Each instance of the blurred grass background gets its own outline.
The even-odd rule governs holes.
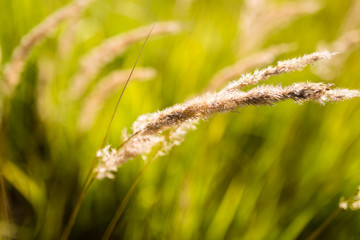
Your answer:
[[[5,239],[10,230],[16,239],[57,239],[73,207],[92,160],[101,143],[121,89],[106,102],[94,125],[88,132],[81,134],[77,131],[77,120],[82,101],[68,102],[64,96],[79,65],[80,58],[109,37],[157,21],[173,20],[185,22],[186,28],[180,34],[150,38],[140,58],[138,67],[154,67],[158,73],[154,79],[146,82],[131,82],[122,100],[108,139],[113,146],[119,145],[122,128],[129,127],[139,115],[165,108],[203,92],[214,74],[239,59],[240,40],[239,25],[245,2],[241,1],[174,0],[170,1],[122,0],[97,0],[88,7],[77,24],[72,47],[64,57],[59,54],[60,40],[72,25],[64,23],[31,52],[20,84],[11,100],[3,98],[1,105],[1,131],[0,154],[2,181],[2,200],[6,194],[9,205],[8,219],[2,207],[0,233]],[[298,105],[292,102],[284,102],[271,107],[248,107],[237,112],[220,115],[201,123],[196,131],[190,132],[183,144],[177,147],[168,155],[154,161],[147,170],[124,212],[113,235],[113,239],[305,239],[314,231],[337,209],[340,197],[352,194],[360,183],[360,118],[359,99],[323,106],[312,103]],[[320,41],[332,41],[338,39],[344,18],[355,2],[350,0],[343,1],[330,0],[318,2],[322,8],[316,13],[300,16],[269,33],[255,51],[277,44],[296,42],[297,50],[279,56],[277,60],[295,57],[315,51]],[[145,163],[139,158],[125,164],[117,173],[115,180],[96,181],[86,196],[69,239],[99,239],[127,191]],[[1,66],[10,60],[12,51],[29,30],[69,1],[19,0],[0,0],[0,43],[2,55]],[[359,212],[342,211],[321,234],[318,239],[360,239]],[[360,49],[355,47],[338,70],[334,83],[339,87],[359,89]],[[116,69],[132,68],[141,46],[141,42],[132,46],[102,71],[102,76]],[[298,81],[324,81],[307,68],[303,71],[272,78],[269,83],[286,85]],[[38,91],[41,72],[50,80],[42,91]],[[39,99],[44,99],[46,112],[39,108]],[[271,1],[281,5],[288,1]]]

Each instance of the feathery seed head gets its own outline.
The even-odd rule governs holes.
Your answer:
[[[5,66],[5,78],[7,86],[6,87],[6,92],[10,96],[14,89],[20,81],[20,75],[23,70],[26,60],[32,49],[36,45],[57,27],[59,24],[73,16],[81,13],[83,9],[89,5],[94,0],[77,0],[65,6],[54,13],[48,17],[32,29],[20,40],[20,44],[16,47],[12,54],[10,62]]]
[[[242,84],[254,84],[267,77],[301,69],[305,66],[319,60],[330,58],[333,54],[325,52],[307,55],[290,60],[279,62],[277,66],[254,72],[253,74],[243,75],[246,80],[241,80],[231,85],[231,88],[227,87],[219,92],[210,92],[181,104],[178,104],[158,112],[150,114],[144,114],[137,119],[132,126],[133,134],[128,140],[124,142],[120,149],[116,151],[111,150],[107,147],[100,151],[99,157],[100,162],[97,170],[99,179],[108,175],[117,170],[115,166],[119,167],[128,160],[141,155],[143,156],[151,152],[154,146],[160,146],[160,150],[155,154],[155,158],[169,152],[172,147],[181,143],[185,135],[189,130],[193,129],[198,121],[207,119],[218,113],[233,111],[239,108],[251,105],[259,106],[262,105],[272,105],[281,101],[291,99],[298,103],[309,101],[314,101],[322,104],[326,102],[335,102],[344,100],[355,97],[360,97],[360,92],[355,90],[341,89],[332,89],[332,84],[306,82],[302,83],[296,83],[286,87],[266,85],[262,86],[258,86],[246,92],[238,91],[238,86]],[[168,129],[170,134],[165,134]]]
[[[358,187],[357,191],[354,195],[349,198],[345,200],[345,198],[343,197],[340,198],[339,204],[339,208],[344,210],[348,210],[349,209],[355,211],[360,209],[360,187]]]
[[[261,70],[257,70],[252,74],[247,74],[243,75],[240,79],[232,82],[226,87],[221,91],[231,91],[238,90],[250,85],[254,85],[264,80],[267,80],[269,77],[285,73],[301,70],[308,65],[312,64],[320,60],[330,59],[336,53],[331,53],[327,51],[317,52],[288,60],[283,61],[279,61],[276,66],[271,66],[267,68]]]

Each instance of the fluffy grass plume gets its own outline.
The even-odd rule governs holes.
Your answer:
[[[245,0],[245,6],[239,19],[239,31],[240,33],[239,46],[241,46],[239,50],[239,55],[245,56],[247,55],[262,44],[269,34],[286,26],[285,22],[288,24],[300,16],[305,15],[312,14],[318,11],[322,6],[316,1],[311,0],[309,1],[297,1],[280,4],[276,4],[266,0]]]
[[[78,0],[72,2],[64,7],[58,10],[32,29],[21,39],[20,43],[14,50],[9,63],[5,66],[5,70],[6,90],[7,94],[11,94],[14,89],[18,84],[20,80],[20,75],[23,70],[25,62],[33,47],[46,37],[50,33],[61,23],[66,20],[81,13],[82,10],[90,4],[94,0]]]
[[[276,66],[270,66],[264,69],[256,71],[252,74],[247,74],[243,75],[240,79],[231,83],[221,91],[229,91],[238,90],[250,85],[254,85],[260,82],[260,81],[267,80],[268,77],[282,74],[300,70],[306,66],[314,63],[320,60],[329,59],[334,55],[334,53],[330,53],[326,51],[322,52],[318,52],[301,57],[283,61],[279,61]]]
[[[329,81],[324,83],[309,71],[279,77],[270,83],[264,82],[272,76],[298,70],[321,59],[311,70],[325,66],[329,76],[324,80],[333,79],[337,87],[360,89],[358,78],[359,60],[359,0],[340,2],[336,0],[279,1],[275,0],[213,1],[176,0],[172,1],[73,1],[14,0],[0,2],[0,42],[2,54],[0,71],[0,239],[93,239],[106,239],[105,228],[113,225],[113,239],[352,239],[359,235],[359,211],[359,190],[351,196],[347,193],[359,185],[360,129],[358,99],[340,104],[321,105],[359,96],[358,91],[334,88]],[[130,82],[118,108],[114,103],[137,51],[154,22],[158,22],[145,47],[131,80],[149,80],[156,71],[156,82]],[[163,21],[176,21],[172,29],[160,36],[156,31]],[[291,58],[313,50],[319,53],[277,63],[274,60]],[[179,144],[183,144],[162,161],[151,161],[169,153]],[[83,75],[83,80],[76,88],[74,79]],[[97,181],[96,178],[115,178],[114,180]],[[296,106],[309,100],[316,103]],[[197,97],[183,97],[201,92]],[[335,56],[322,50],[340,53]],[[197,132],[187,135],[198,126]]]
[[[155,26],[152,33],[152,37],[159,35],[166,34],[173,34],[179,32],[181,29],[181,24],[173,21],[167,22],[159,22],[155,23],[132,30],[121,34],[111,38],[105,41],[100,45],[96,47],[88,54],[81,59],[80,66],[79,70],[74,77],[72,86],[70,90],[70,95],[75,98],[81,97],[88,85],[93,78],[95,78],[102,68],[102,67],[111,62],[114,58],[118,56],[126,50],[130,45],[135,43],[141,40],[146,38],[149,31],[153,26]]]
[[[331,81],[335,80],[339,75],[346,61],[354,49],[359,46],[360,42],[360,28],[359,30],[360,16],[359,12],[360,6],[360,0],[355,0],[350,7],[342,23],[340,30],[336,39],[330,42],[320,41],[317,48],[320,51],[326,49],[330,51],[335,51],[341,53],[339,57],[330,60],[325,63],[317,65],[314,69],[314,73],[326,80]]]
[[[260,86],[245,92],[239,90],[245,86],[254,85],[261,81],[266,80],[268,77],[303,69],[306,66],[322,59],[328,59],[334,54],[327,52],[318,52],[304,56],[284,61],[278,62],[278,64],[253,73],[245,75],[237,81],[231,83],[221,91],[217,92],[210,92],[181,104],[176,105],[155,113],[142,115],[135,121],[132,127],[133,135],[128,138],[117,150],[108,146],[98,151],[97,156],[100,160],[99,164],[95,171],[97,172],[97,178],[101,179],[106,177],[113,178],[113,173],[120,166],[129,160],[140,155],[144,156],[152,151],[153,147],[157,145],[166,145],[169,140],[162,133],[167,130],[171,129],[176,131],[177,127],[184,126],[187,128],[192,128],[195,122],[201,119],[205,120],[217,113],[233,111],[239,108],[251,105],[272,105],[278,102],[291,99],[297,102],[314,101],[319,103],[336,102],[360,96],[360,92],[356,90],[340,89],[332,89],[330,84],[316,83],[296,83],[288,87],[274,86]],[[170,146],[176,145],[181,141],[176,137],[177,144],[170,144]],[[183,136],[184,130],[181,130]],[[166,151],[168,152],[169,146]]]

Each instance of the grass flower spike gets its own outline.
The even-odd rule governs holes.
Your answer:
[[[280,101],[291,99],[298,103],[309,101],[314,101],[322,104],[328,102],[336,102],[355,97],[360,97],[360,93],[356,90],[340,89],[332,89],[332,84],[314,83],[309,82],[303,83],[296,83],[287,87],[265,85],[256,87],[246,92],[238,91],[243,87],[256,84],[272,76],[299,70],[310,64],[323,59],[328,59],[334,54],[327,52],[320,52],[280,62],[274,67],[269,67],[251,74],[244,75],[240,80],[231,83],[221,91],[217,92],[210,92],[181,104],[176,105],[155,113],[142,115],[135,121],[132,127],[133,134],[117,149],[112,148],[108,146],[98,151],[99,165],[95,170],[99,179],[106,177],[113,178],[112,173],[120,166],[132,158],[142,155],[143,156],[151,152],[155,146],[159,146],[159,152],[167,153],[174,145],[178,145],[181,141],[177,135],[181,135],[180,139],[184,137],[188,129],[192,129],[199,119],[205,120],[218,113],[233,111],[239,108],[251,105],[272,105]],[[166,137],[167,130],[170,130],[170,136]],[[176,142],[171,137],[175,133]],[[166,146],[166,150],[162,151],[162,146]],[[177,132],[181,133],[176,135]]]
[[[93,2],[93,0],[78,0],[71,3],[60,9],[53,14],[48,17],[43,21],[32,29],[31,29],[29,33],[22,38],[20,43],[14,50],[10,61],[5,67],[5,79],[6,81],[8,94],[11,94],[14,89],[20,81],[20,75],[23,70],[26,60],[32,49],[36,45],[42,40],[51,32],[61,23],[66,20],[81,13],[83,9]]]
[[[3,0],[0,6],[0,65],[0,239],[176,239],[355,239],[359,232],[358,213],[352,211],[360,209],[359,171],[360,167],[360,84],[359,80],[360,58],[360,0],[339,1],[307,0],[300,1],[280,0],[206,1],[184,0],[153,1],[43,0]],[[352,195],[342,195],[349,191],[349,184],[354,185]]]
[[[277,65],[268,67],[262,70],[255,71],[253,74],[247,74],[243,75],[240,79],[231,83],[221,91],[227,91],[238,90],[245,87],[250,85],[254,85],[264,80],[268,80],[268,77],[301,70],[308,65],[313,64],[320,60],[330,59],[335,53],[330,53],[325,51],[323,52],[316,52],[312,54],[304,55],[303,57],[295,58],[288,60],[283,61],[279,61]]]
[[[152,36],[177,33],[182,30],[182,26],[179,22],[170,21],[166,22],[159,22],[135,29],[118,35],[108,39],[98,46],[91,50],[89,54],[85,55],[81,60],[79,70],[74,77],[72,86],[70,90],[73,97],[78,98],[82,96],[88,85],[93,78],[95,78],[104,66],[112,61],[121,54],[132,44],[136,43],[141,40],[146,38],[148,33],[153,26],[156,26],[152,32]]]
[[[345,210],[351,210],[355,211],[360,209],[360,185],[357,189],[357,191],[354,195],[349,198],[345,200],[345,199],[343,196],[340,200],[339,204],[339,208]]]

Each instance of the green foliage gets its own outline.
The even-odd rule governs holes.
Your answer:
[[[154,67],[159,73],[152,81],[130,83],[121,102],[107,142],[119,146],[122,129],[130,126],[138,116],[181,102],[204,91],[214,73],[238,60],[239,38],[238,25],[244,3],[240,1],[191,1],[97,0],[87,8],[78,22],[71,48],[65,55],[60,55],[61,40],[72,25],[65,22],[32,51],[14,95],[8,100],[3,95],[1,104],[0,155],[1,179],[4,183],[1,200],[5,201],[5,191],[9,206],[8,218],[1,212],[0,235],[6,236],[10,222],[17,239],[57,239],[70,215],[92,161],[103,139],[121,89],[108,99],[92,128],[87,132],[79,134],[77,120],[84,99],[73,101],[65,95],[78,68],[81,57],[109,37],[157,21],[171,20],[182,21],[186,24],[185,30],[175,35],[150,38],[140,58],[138,67]],[[113,234],[114,239],[304,239],[317,229],[338,207],[340,196],[349,195],[360,185],[360,124],[359,99],[324,106],[312,103],[300,105],[284,102],[272,107],[247,107],[238,112],[220,115],[200,124],[197,131],[189,133],[185,141],[168,155],[154,161],[145,172]],[[115,180],[96,180],[85,198],[69,239],[99,239],[144,163],[139,157],[118,169]],[[283,55],[277,60],[297,56],[314,51],[321,40],[332,41],[338,38],[342,22],[353,1],[322,1],[323,7],[314,14],[301,16],[291,23],[268,34],[257,50],[285,42],[296,42],[298,49]],[[0,43],[2,54],[1,67],[10,60],[12,51],[28,31],[69,1],[15,0],[0,0]],[[360,232],[358,225],[360,218],[359,212],[342,211],[320,235],[321,239],[356,239]],[[337,87],[360,89],[358,78],[360,51],[355,48],[340,68],[335,83]],[[133,45],[104,69],[91,86],[112,70],[131,68],[141,47],[141,42]],[[323,81],[308,68],[300,73],[293,73],[270,79],[270,83],[288,83],[308,80]]]

